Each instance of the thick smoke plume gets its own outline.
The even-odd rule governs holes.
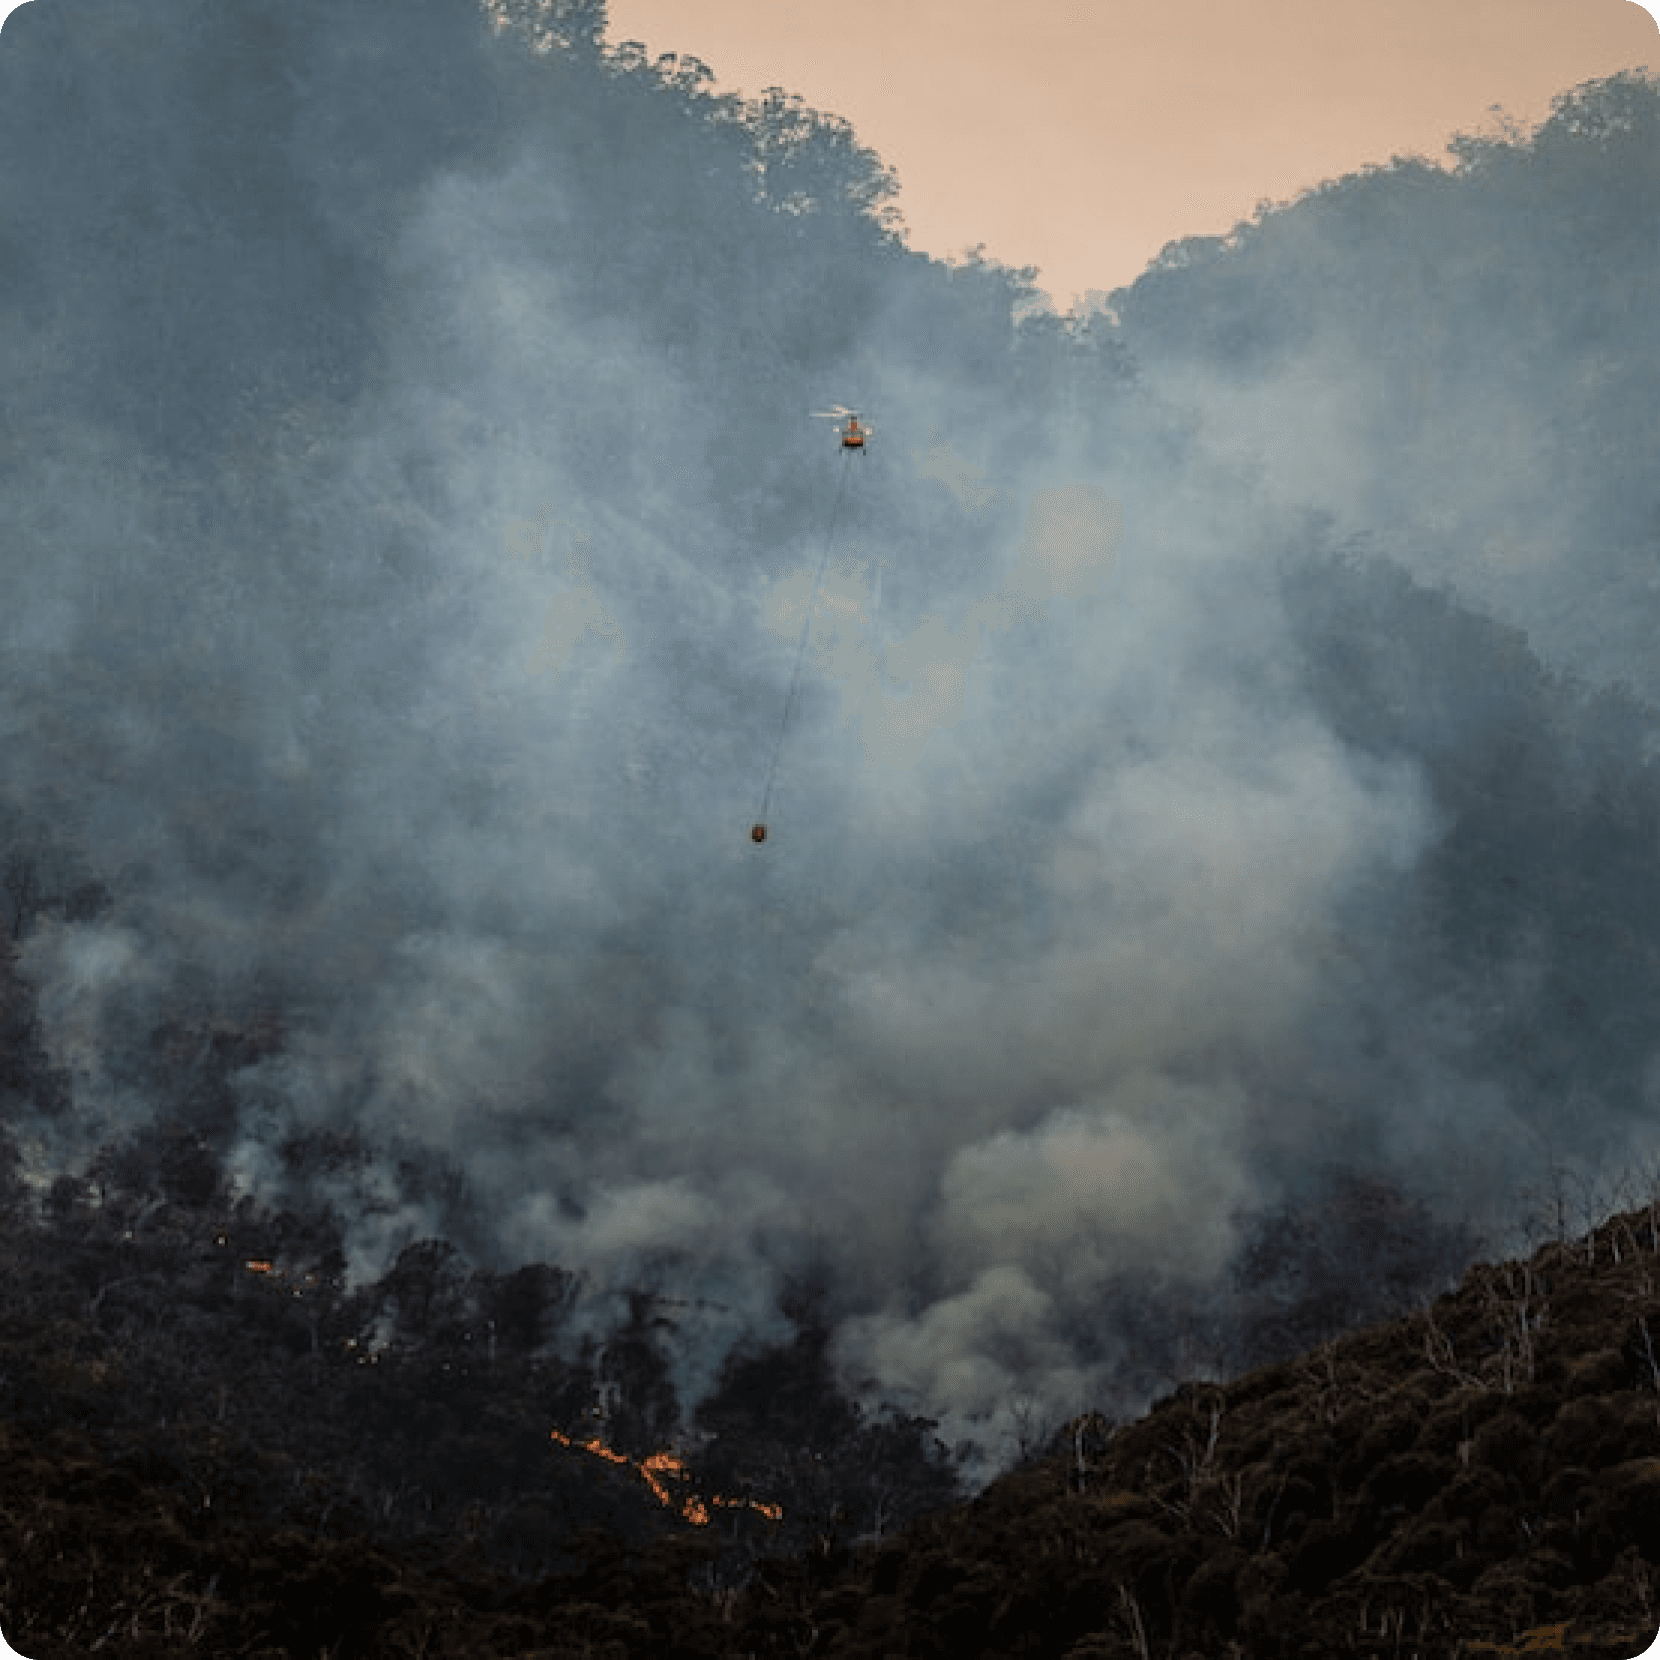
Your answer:
[[[349,1132],[384,1156],[307,1179],[346,1222],[353,1274],[378,1275],[410,1240],[443,1235],[483,1264],[554,1261],[586,1276],[574,1334],[612,1331],[638,1288],[682,1300],[672,1377],[689,1412],[734,1351],[786,1337],[785,1286],[818,1277],[847,1387],[927,1413],[995,1461],[1019,1413],[1128,1403],[1241,1352],[1230,1300],[1266,1216],[1317,1208],[1359,1173],[1450,1225],[1492,1221],[1548,1158],[1619,1171],[1652,1151],[1655,854],[1653,486],[1655,87],[1637,77],[1586,90],[1530,141],[1466,142],[1455,173],[1406,162],[1268,214],[1224,244],[1177,247],[1106,312],[1063,319],[1033,308],[1032,274],[908,252],[886,172],[843,125],[788,98],[713,99],[702,66],[601,47],[601,7],[364,4],[43,3],[9,20],[0,53],[3,656],[1,777],[18,945],[60,1094],[9,1093],[12,1126],[47,1176],[150,1124],[184,1118],[252,1192],[295,1180],[284,1149],[313,1131]],[[184,1010],[248,1018],[279,1010],[282,1038],[211,1101],[180,1098],[151,1037]],[[812,602],[806,669],[782,747],[766,843],[747,836]],[[811,412],[838,399],[877,422],[867,455],[848,458]]]

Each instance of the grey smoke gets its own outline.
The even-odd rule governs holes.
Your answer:
[[[1377,673],[1405,675],[1404,710],[1465,613],[1291,559],[1362,533],[1424,578],[1456,578],[1467,614],[1516,623],[1563,669],[1660,693],[1640,641],[1609,610],[1647,605],[1654,501],[1623,451],[1552,447],[1550,403],[1652,419],[1652,387],[1609,354],[1652,350],[1653,318],[1631,306],[1599,332],[1539,301],[1568,255],[1496,206],[1482,241],[1425,186],[1421,237],[1472,237],[1470,259],[1363,339],[1327,291],[1318,213],[1255,234],[1274,259],[1166,260],[1094,333],[1144,366],[1067,397],[1007,384],[1007,326],[1023,277],[909,255],[857,211],[879,177],[831,124],[809,145],[786,102],[717,119],[695,71],[600,60],[592,5],[539,13],[574,43],[538,57],[455,2],[404,7],[396,32],[369,6],[87,3],[22,11],[4,35],[4,439],[3,804],[78,852],[116,896],[106,916],[43,916],[21,944],[53,1059],[73,1076],[75,1111],[49,1119],[11,1102],[18,1129],[61,1163],[178,1106],[135,1057],[167,1011],[276,1001],[293,1012],[283,1051],[238,1075],[235,1118],[203,1124],[247,1187],[279,1183],[284,1139],[325,1125],[434,1155],[464,1176],[466,1202],[410,1195],[384,1165],[318,1179],[349,1221],[353,1275],[374,1275],[411,1239],[446,1233],[482,1262],[556,1261],[587,1276],[575,1330],[604,1335],[637,1285],[687,1300],[673,1354],[683,1403],[708,1391],[732,1345],[781,1337],[784,1280],[825,1269],[845,1379],[997,1454],[1019,1398],[1054,1416],[1147,1387],[1129,1302],[1149,1297],[1170,1329],[1213,1312],[1253,1213],[1310,1197],[1345,1159],[1395,1180],[1449,1217],[1489,1213],[1531,1169],[1546,1095],[1479,1047],[1475,999],[1526,1008],[1558,961],[1547,921],[1422,974],[1442,902],[1425,878],[1464,813],[1435,757],[1490,745],[1479,689],[1409,731],[1319,666],[1390,604]],[[880,416],[850,488],[762,848],[746,836],[844,462],[810,412],[836,397]],[[1564,1147],[1618,1159],[1643,1148],[1635,1109],[1608,1100],[1558,1125]],[[1501,251],[1519,299],[1484,335],[1477,277]],[[1341,263],[1355,316],[1398,278]],[[1238,289],[1238,332],[1218,345],[1190,331]],[[1652,1057],[1639,1041],[1618,1074],[1641,1097]],[[38,87],[74,87],[74,117]]]

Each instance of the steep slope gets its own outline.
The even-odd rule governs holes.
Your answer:
[[[1011,1657],[1449,1657],[1555,1648],[1600,1660],[1630,1660],[1660,1625],[1660,1196],[1574,1240],[1553,1240],[1524,1261],[1480,1264],[1434,1305],[1225,1384],[1187,1384],[1130,1425],[1078,1418],[1031,1467],[998,1480],[970,1504],[937,1510],[888,1537],[851,1545],[833,1522],[809,1551],[780,1555],[763,1528],[680,1526],[670,1537],[582,1535],[563,1573],[510,1580],[488,1566],[473,1530],[444,1551],[372,1540],[362,1515],[328,1515],[326,1483],[284,1530],[236,1518],[235,1482],[213,1488],[220,1507],[204,1506],[202,1483],[144,1440],[112,1454],[72,1428],[4,1429],[0,1623],[30,1660],[100,1652],[371,1656],[769,1655]]]

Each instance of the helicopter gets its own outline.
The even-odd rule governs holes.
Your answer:
[[[842,405],[837,405],[825,412],[814,412],[813,418],[823,418],[847,422],[840,430],[843,450],[853,450],[863,455],[866,439],[876,431],[873,426],[861,423],[858,412]]]

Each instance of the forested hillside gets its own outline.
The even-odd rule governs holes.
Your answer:
[[[1538,133],[1460,140],[1447,172],[1410,158],[1265,210],[1227,240],[1183,243],[1087,315],[1044,311],[1033,272],[910,249],[890,173],[845,124],[777,88],[754,102],[713,95],[703,66],[606,43],[603,5],[419,0],[389,26],[367,3],[88,0],[16,13],[0,47],[0,530],[0,892],[5,898],[0,1108],[8,1157],[5,1411],[39,1441],[73,1428],[85,1459],[155,1458],[144,1479],[239,1528],[332,1531],[538,1581],[592,1524],[631,1544],[663,1530],[788,1553],[877,1539],[992,1483],[1085,1413],[1130,1423],[1180,1384],[1216,1388],[1374,1323],[1415,1317],[1473,1264],[1600,1225],[1655,1156],[1656,778],[1653,208],[1660,86],[1632,75],[1567,92]],[[1106,502],[1123,530],[1098,591],[1023,588],[1061,499]],[[815,414],[839,404],[874,421],[868,453],[850,460]],[[306,1652],[336,1637],[248,1629],[234,1639]],[[768,838],[748,833],[776,756]],[[904,756],[870,740],[911,721]]]

